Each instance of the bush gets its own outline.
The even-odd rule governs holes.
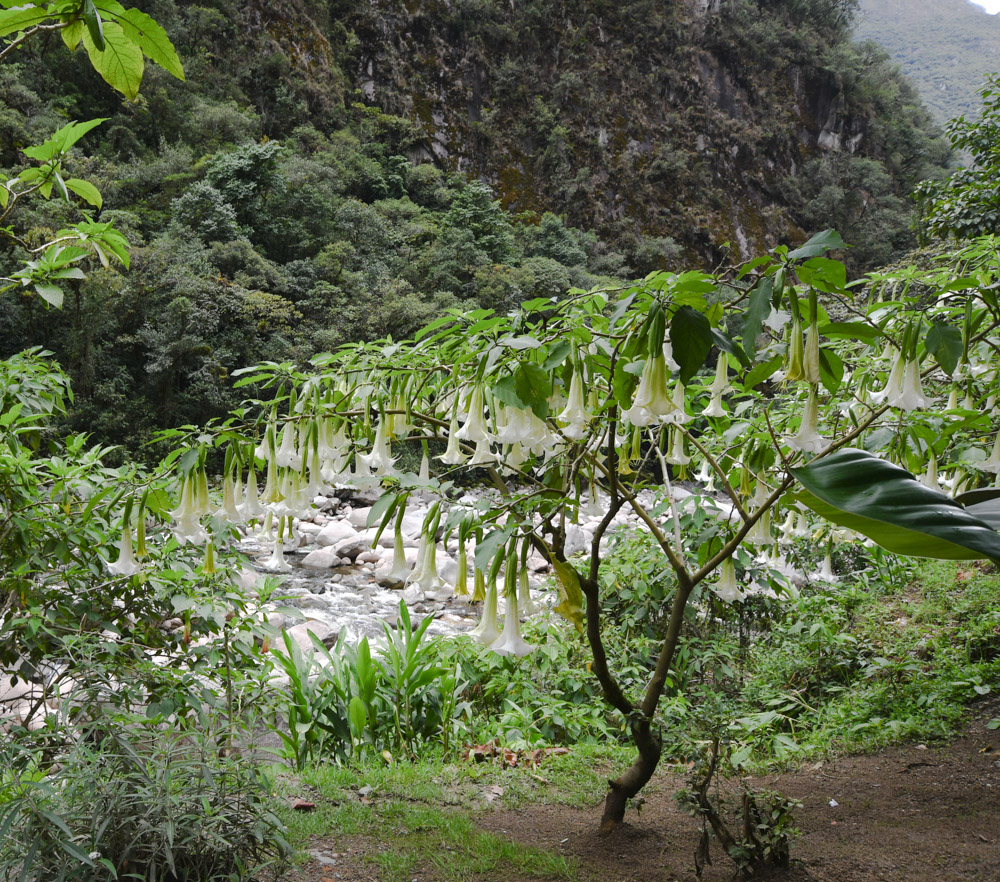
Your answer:
[[[78,730],[78,737],[47,776],[24,774],[14,781],[0,781],[0,878],[36,882],[55,880],[162,880],[166,882],[207,882],[248,878],[253,871],[281,864],[290,852],[281,823],[268,807],[269,783],[252,759],[230,750],[223,738],[176,727],[168,727],[137,717],[106,718],[102,716]],[[4,767],[14,759],[11,745],[0,747]]]

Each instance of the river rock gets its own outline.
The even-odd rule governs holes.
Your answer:
[[[368,517],[371,510],[370,506],[353,509],[347,517],[347,521],[358,530],[367,528],[368,524]]]
[[[334,546],[336,554],[341,558],[354,561],[363,553],[371,549],[371,541],[364,537],[355,534],[353,538],[345,538]]]
[[[311,632],[320,642],[333,634],[333,629],[325,623],[313,620],[298,624],[286,629],[286,633],[305,651],[313,649],[313,643],[309,635]]]
[[[370,549],[359,554],[356,560],[357,562],[366,563],[377,564],[381,562],[383,555],[384,548],[379,548],[375,549]]]
[[[340,558],[333,548],[329,546],[315,549],[304,556],[301,562],[303,566],[319,569],[329,568],[340,565]]]
[[[357,538],[358,534],[352,525],[342,520],[334,520],[322,528],[316,536],[316,543],[322,547],[333,546],[348,539]]]

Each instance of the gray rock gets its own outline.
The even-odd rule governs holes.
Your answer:
[[[324,569],[333,567],[339,565],[340,559],[337,553],[330,547],[322,547],[314,550],[305,555],[301,562],[303,566],[319,569]]]
[[[334,520],[324,526],[316,536],[316,542],[320,547],[334,546],[343,541],[350,538],[357,538],[358,534],[352,525],[342,520]]]

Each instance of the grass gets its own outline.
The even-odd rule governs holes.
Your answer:
[[[582,808],[596,805],[603,798],[609,770],[623,767],[630,759],[629,751],[619,746],[589,745],[574,746],[569,754],[548,756],[537,768],[522,767],[503,769],[491,763],[443,762],[439,753],[432,753],[415,763],[368,763],[352,767],[314,765],[295,777],[285,769],[276,771],[279,792],[286,796],[301,796],[317,803],[315,812],[293,812],[283,800],[277,811],[288,827],[289,842],[302,849],[312,836],[336,835],[346,837],[363,836],[379,845],[364,858],[379,867],[379,879],[409,881],[420,868],[431,869],[434,880],[475,880],[507,871],[530,877],[571,880],[578,878],[574,865],[560,855],[519,845],[475,828],[474,816],[493,807],[515,809],[526,804],[549,802]]]

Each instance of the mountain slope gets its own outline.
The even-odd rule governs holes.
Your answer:
[[[746,0],[722,4],[708,0],[653,2],[471,0],[465,3],[339,0],[330,12],[353,35],[355,48],[346,68],[366,101],[412,120],[424,137],[413,159],[425,159],[486,178],[511,210],[539,212],[548,209],[618,242],[641,234],[673,237],[695,260],[718,260],[727,241],[741,254],[799,238],[815,226],[838,225],[849,240],[898,246],[907,208],[899,201],[928,170],[928,160],[939,153],[916,95],[896,75],[885,57],[853,48],[842,15],[843,5],[829,0],[783,4]],[[877,247],[858,257],[860,263],[874,263],[888,254]],[[836,200],[815,201],[832,188],[841,191]]]
[[[874,40],[888,51],[918,88],[925,103],[940,124],[960,115],[978,116],[980,101],[977,91],[989,74],[1000,71],[1000,15],[990,15],[966,0],[862,0],[856,27],[857,38]]]

